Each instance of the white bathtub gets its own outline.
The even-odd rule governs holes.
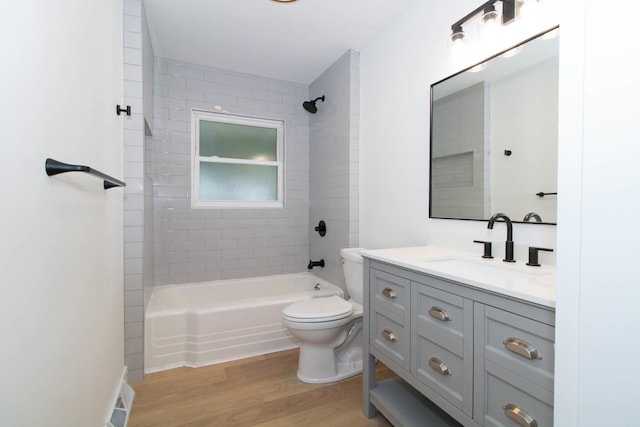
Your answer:
[[[145,317],[145,358],[144,371],[148,373],[183,366],[196,367],[293,348],[299,346],[281,322],[281,311],[287,305],[298,300],[335,295],[343,296],[342,289],[309,273],[301,273],[199,283],[161,286],[154,287]]]

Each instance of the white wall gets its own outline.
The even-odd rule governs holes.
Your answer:
[[[123,6],[121,0],[90,2],[82,0],[26,1],[3,3],[3,16],[7,17],[0,27],[3,61],[0,71],[0,92],[4,98],[0,105],[0,155],[5,163],[0,170],[2,239],[0,245],[2,297],[0,301],[0,335],[3,341],[0,356],[0,424],[10,426],[100,426],[104,423],[123,372],[123,190],[118,188],[105,191],[99,179],[78,173],[47,177],[44,167],[45,159],[51,157],[61,161],[88,165],[119,178],[123,177],[122,118],[115,115],[115,105],[122,102],[123,85],[122,26]]]
[[[503,255],[506,234],[502,225],[492,231],[486,229],[486,222],[428,219],[429,141],[429,92],[431,84],[478,61],[481,54],[477,52],[455,67],[452,63],[448,41],[451,24],[478,6],[475,0],[456,1],[419,2],[409,13],[361,51],[361,121],[360,148],[361,182],[360,223],[361,245],[373,248],[432,244],[479,252],[481,248],[471,242],[475,239],[493,240],[496,256]],[[518,260],[526,260],[528,246],[532,245],[555,248],[556,226],[515,224],[514,229],[515,253]],[[512,27],[500,46],[496,46],[494,53],[556,24],[553,17],[532,28]],[[555,254],[544,253],[540,255],[543,263],[555,264]]]
[[[635,29],[631,26],[620,26],[613,20],[601,20],[601,3],[590,0],[579,0],[563,5],[560,57],[560,116],[559,179],[558,274],[556,381],[556,426],[625,426],[639,424],[631,413],[636,406],[640,376],[638,357],[640,342],[637,326],[640,322],[640,280],[638,276],[638,212],[640,208],[640,169],[637,164],[640,157],[640,130],[638,126],[640,89],[636,79],[640,64]],[[637,2],[626,0],[615,4],[621,13],[637,9]]]

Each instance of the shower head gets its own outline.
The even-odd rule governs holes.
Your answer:
[[[312,113],[316,113],[317,111],[316,102],[320,99],[323,103],[325,99],[325,98],[324,94],[323,96],[317,98],[311,101],[307,101],[303,102],[303,107],[307,112]]]

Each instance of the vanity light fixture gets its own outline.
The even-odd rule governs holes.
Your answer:
[[[452,32],[450,37],[453,56],[459,56],[465,37],[463,27],[469,20],[482,13],[480,24],[480,29],[486,39],[494,39],[500,25],[505,25],[511,22],[515,19],[516,11],[516,0],[488,0],[464,17],[454,23],[451,27]],[[496,3],[501,2],[501,13],[496,8]]]
[[[462,33],[462,38],[464,38],[463,25],[472,18],[482,12],[482,22],[486,24],[489,23],[496,23],[499,19],[500,15],[495,7],[496,2],[501,2],[502,6],[502,25],[506,25],[515,19],[515,4],[516,0],[489,0],[475,9],[464,17],[454,23],[451,27],[452,31],[451,39],[452,43],[461,38],[457,35]]]

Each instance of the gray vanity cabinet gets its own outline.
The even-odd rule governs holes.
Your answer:
[[[396,426],[465,426],[544,427],[553,426],[554,310],[485,291],[481,289],[371,259],[365,258],[364,326],[365,330],[364,351],[363,401],[365,414],[372,417],[378,409]],[[376,382],[374,369],[377,358],[398,374],[397,378]]]

